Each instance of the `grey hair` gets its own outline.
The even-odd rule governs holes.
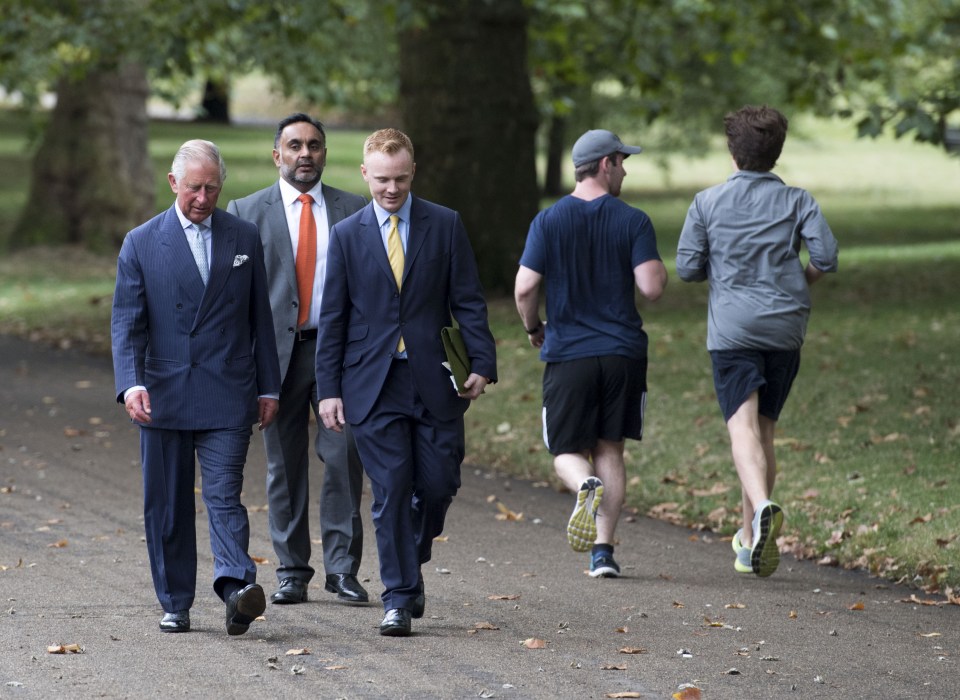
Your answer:
[[[219,149],[215,144],[206,140],[196,139],[185,142],[176,153],[171,166],[171,173],[178,184],[185,175],[187,164],[194,161],[204,161],[217,164],[220,174],[220,185],[226,180],[226,166]]]

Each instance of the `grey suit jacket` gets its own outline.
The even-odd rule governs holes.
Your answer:
[[[286,376],[294,342],[298,309],[298,295],[295,270],[295,256],[291,244],[279,183],[275,183],[269,187],[228,203],[227,211],[257,225],[264,249],[275,335],[282,377]],[[330,229],[335,224],[363,207],[367,202],[366,198],[322,184],[322,195]]]

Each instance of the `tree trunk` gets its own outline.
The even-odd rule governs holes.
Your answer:
[[[201,114],[198,118],[198,121],[226,124],[230,123],[229,105],[230,93],[229,81],[209,78],[205,82],[204,93],[201,105]]]
[[[544,186],[544,195],[550,197],[557,197],[565,193],[562,178],[564,155],[566,125],[567,121],[564,116],[554,115],[550,119],[548,136]]]
[[[405,130],[414,142],[417,166],[414,193],[459,211],[471,238],[485,288],[491,292],[511,292],[523,243],[530,223],[539,206],[535,161],[535,136],[538,120],[527,70],[526,43],[527,16],[521,0],[502,0],[492,3],[463,0],[415,0],[414,5],[429,21],[426,27],[406,30],[400,35],[400,104]]]
[[[101,251],[118,247],[125,233],[154,214],[155,183],[148,153],[146,103],[148,87],[144,71],[138,66],[127,66],[118,70],[92,71],[76,82],[63,81],[58,85],[57,102],[34,159],[30,191],[25,209],[11,235],[11,247],[74,244]]]

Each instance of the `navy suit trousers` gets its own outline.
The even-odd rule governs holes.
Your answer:
[[[195,454],[201,468],[201,496],[207,510],[211,549],[214,560],[214,589],[222,599],[225,579],[235,579],[253,583],[256,579],[256,566],[247,553],[249,541],[249,523],[246,509],[241,503],[243,472],[252,429],[246,427],[202,431],[170,430],[141,427],[141,451],[144,485],[144,508],[146,539],[155,591],[165,612],[189,609],[194,602],[197,570],[195,483]]]
[[[431,559],[433,539],[442,533],[447,510],[460,486],[460,467],[465,453],[463,417],[441,422],[425,408],[415,388],[407,361],[394,360],[376,403],[365,420],[352,426],[362,463],[370,480],[373,498],[372,513],[378,546],[381,579],[385,589],[382,595],[384,609],[408,608],[420,592],[422,564]]]

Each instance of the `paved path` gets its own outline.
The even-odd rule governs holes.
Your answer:
[[[787,559],[769,580],[734,574],[729,542],[645,518],[621,524],[618,557],[626,575],[618,580],[594,580],[585,575],[586,559],[567,548],[563,529],[573,497],[470,466],[464,468],[464,486],[451,508],[446,539],[436,544],[434,560],[425,569],[427,612],[408,639],[379,637],[380,606],[345,607],[314,583],[308,605],[273,607],[242,638],[225,635],[222,605],[210,589],[211,562],[199,498],[200,567],[193,633],[164,635],[156,629],[160,611],[152,589],[143,537],[137,435],[114,402],[110,361],[70,351],[55,351],[0,335],[0,698],[260,697],[265,698],[670,698],[682,684],[696,684],[703,698],[960,698],[960,607],[902,603],[916,592],[857,574]],[[263,451],[256,435],[248,462],[245,502],[251,512],[252,554],[263,559],[259,579],[270,593],[275,581],[265,508]],[[380,593],[373,532],[369,530],[361,576],[372,593]],[[523,518],[517,521],[497,520],[496,499]],[[47,647],[77,643],[83,653],[50,654]],[[528,639],[543,640],[544,649],[525,648]]]

